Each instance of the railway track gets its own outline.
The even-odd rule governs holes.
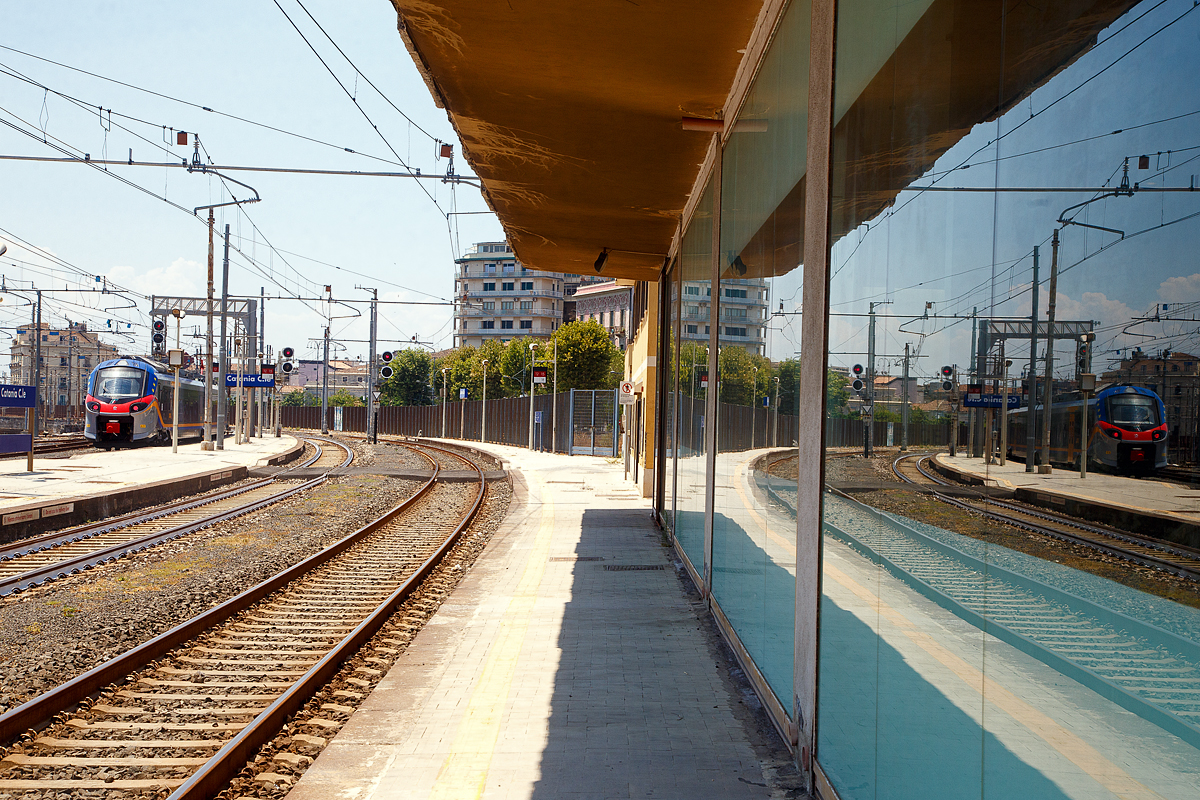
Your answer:
[[[326,470],[325,474],[298,484],[284,483],[288,470],[270,478],[241,487],[167,505],[148,512],[140,511],[99,522],[12,543],[0,548],[0,597],[69,575],[251,512],[312,488],[326,480],[328,471],[349,464],[354,455],[348,447],[333,440],[309,440],[317,450],[314,455],[294,468],[310,467]]]
[[[1064,541],[1085,546],[1103,553],[1200,582],[1200,552],[1180,545],[1170,544],[1112,528],[1086,523],[1071,517],[988,497],[981,492],[972,497],[955,497],[941,491],[936,487],[957,486],[931,471],[925,464],[932,454],[926,453],[904,454],[893,461],[892,468],[895,475],[905,483],[928,486],[928,491],[943,502],[984,516],[990,519]]]
[[[1101,604],[1035,579],[986,554],[967,544],[962,546],[927,535],[891,515],[885,515],[836,490],[826,503],[825,531],[877,563],[943,608],[1090,688],[1102,696],[1196,746],[1200,746],[1200,645],[1162,628],[1125,615]]]
[[[406,445],[426,456],[433,474],[415,494],[378,519],[308,559],[215,608],[0,717],[0,742],[7,742],[30,728],[52,723],[7,752],[0,762],[0,792],[18,796],[27,792],[99,790],[114,793],[170,790],[172,800],[212,797],[229,783],[281,728],[385,622],[390,613],[414,591],[466,529],[481,506],[485,487],[483,472],[468,459],[438,447]],[[320,715],[306,720],[303,731],[288,730],[293,742],[322,743],[324,730],[341,726],[335,717],[352,709],[328,702]],[[438,481],[438,472],[445,468],[465,469],[475,472],[475,483]],[[334,696],[351,698],[356,692],[344,689]],[[350,678],[350,687],[370,684]],[[306,757],[281,753],[284,760]],[[370,666],[357,670],[369,676]]]

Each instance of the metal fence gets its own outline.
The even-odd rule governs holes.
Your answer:
[[[613,456],[617,454],[618,438],[616,434],[616,390],[573,390],[556,394],[536,395],[533,400],[535,449],[564,453],[582,454],[579,447],[571,448],[577,431],[572,424],[574,402],[602,409],[608,408],[607,424],[596,423],[598,445],[589,445],[589,453]],[[383,406],[378,409],[378,434],[385,435],[424,436],[480,441],[484,426],[484,400],[468,400],[433,406]],[[490,399],[486,401],[486,442],[524,447],[529,444],[530,424],[530,398]],[[327,429],[365,433],[367,428],[366,407],[344,407],[339,411],[333,408],[327,410]],[[320,409],[315,407],[283,407],[282,425],[293,428],[320,429]]]

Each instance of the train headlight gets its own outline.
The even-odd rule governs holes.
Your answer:
[[[1105,432],[1111,437],[1115,439],[1121,439],[1121,430],[1114,428],[1108,428]]]
[[[1152,440],[1157,441],[1164,439],[1166,436],[1166,432],[1162,430],[1154,430],[1152,433]]]
[[[101,407],[98,402],[91,402],[87,404],[88,409],[94,412],[99,412]]]
[[[130,407],[130,411],[134,413],[140,412],[144,410],[148,407],[147,403],[137,402],[139,403],[133,403]]]

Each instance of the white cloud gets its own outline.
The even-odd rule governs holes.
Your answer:
[[[199,297],[206,295],[207,265],[190,259],[179,257],[168,265],[141,270],[131,266],[121,265],[112,267],[106,275],[110,281],[146,295]],[[216,292],[220,291],[220,278],[219,273],[216,277]]]
[[[1170,303],[1193,302],[1200,298],[1200,273],[1187,276],[1178,276],[1169,278],[1161,283],[1158,290],[1158,296],[1162,302]]]

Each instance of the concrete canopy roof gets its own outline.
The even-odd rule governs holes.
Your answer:
[[[487,200],[500,219],[518,258],[526,267],[553,272],[594,274],[593,264],[604,247],[610,251],[602,276],[656,281],[710,140],[709,133],[682,130],[682,117],[717,118],[724,105],[762,4],[760,0],[664,0],[652,3],[623,0],[575,3],[481,0],[393,0],[403,38],[439,105],[445,108],[462,141],[467,161],[482,179]]]

